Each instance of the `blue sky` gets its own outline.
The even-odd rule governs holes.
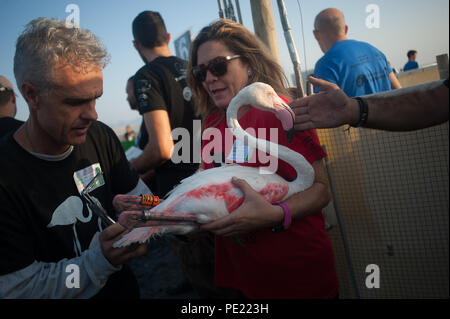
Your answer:
[[[80,25],[94,32],[106,46],[111,56],[111,62],[104,71],[104,96],[97,101],[97,109],[100,120],[113,127],[136,122],[139,118],[138,113],[130,110],[126,101],[125,86],[126,80],[144,64],[132,45],[131,22],[138,13],[145,10],[159,11],[163,17],[173,40],[190,29],[195,37],[201,28],[218,18],[218,7],[217,0],[130,0],[126,1],[110,0],[40,0],[36,1],[24,0],[0,0],[0,28],[2,32],[0,44],[0,75],[4,75],[15,84],[13,69],[13,61],[16,39],[28,22],[35,18],[43,16],[65,20],[68,15],[65,11],[67,4],[77,4],[80,10]],[[322,54],[312,34],[314,17],[322,10],[329,7],[336,7],[344,12],[349,29],[348,38],[369,42],[385,53],[392,66],[401,69],[406,61],[406,52],[412,48],[418,51],[418,62],[422,65],[434,63],[436,55],[449,52],[449,0],[367,0],[341,0],[337,1],[325,0],[285,0],[293,37],[300,57],[302,71],[305,71],[305,58],[301,28],[301,21],[298,2],[301,6],[306,48],[306,67],[311,70]],[[293,70],[280,22],[276,0],[272,0],[272,7],[277,29],[281,63],[289,78]],[[378,5],[380,21],[379,28],[367,28],[366,23],[367,14],[366,7],[371,4]],[[249,0],[239,0],[244,26],[254,31]],[[26,120],[28,116],[28,108],[23,98],[19,96],[17,119]],[[169,48],[175,53],[172,43]]]

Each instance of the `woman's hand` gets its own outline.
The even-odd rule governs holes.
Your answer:
[[[244,202],[235,210],[228,215],[207,224],[202,225],[200,229],[210,231],[217,235],[226,236],[234,236],[255,231],[260,229],[272,227],[282,222],[284,214],[282,208],[276,205],[273,205],[266,200],[249,185],[245,180],[234,177],[232,179],[232,183],[240,189],[244,195]]]

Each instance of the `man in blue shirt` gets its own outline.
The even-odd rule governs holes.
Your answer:
[[[413,50],[409,50],[407,54],[408,60],[403,69],[404,72],[415,69],[419,68],[419,66],[418,62],[415,61],[417,56],[417,51]]]
[[[314,25],[315,29],[313,33],[324,55],[316,64],[314,74],[316,78],[323,79],[336,84],[350,97],[359,96],[393,89],[402,87],[390,67],[384,54],[368,43],[347,39],[348,26],[346,25],[343,13],[339,10],[334,8],[329,8],[320,12],[316,17]],[[320,91],[316,87],[315,92]]]

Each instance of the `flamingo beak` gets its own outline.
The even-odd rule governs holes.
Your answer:
[[[288,143],[291,143],[293,139],[295,131],[293,127],[287,131],[285,131],[287,137]]]
[[[295,115],[291,108],[283,101],[277,96],[274,96],[273,101],[273,109],[274,107],[276,117],[279,119],[285,131],[288,142],[291,143],[293,139],[295,131],[294,128],[294,123]]]

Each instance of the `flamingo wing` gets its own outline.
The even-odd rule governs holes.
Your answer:
[[[198,223],[206,223],[221,217],[225,216],[241,205],[244,199],[241,190],[234,186],[231,182],[232,176],[238,176],[246,180],[252,188],[261,194],[264,198],[270,202],[282,200],[288,192],[289,187],[287,182],[282,178],[276,174],[264,175],[257,174],[257,168],[234,165],[232,166],[219,168],[199,172],[183,180],[168,196],[161,204],[150,210],[151,213],[160,213],[169,215],[190,214],[196,214]],[[119,241],[115,243],[115,247],[121,247],[129,245],[135,242],[143,243],[154,235],[160,235],[165,233],[180,234],[185,234],[198,229],[197,225],[183,223],[178,225],[169,225],[153,227],[140,227],[133,230]],[[120,217],[125,218],[126,214],[136,212],[123,212]]]

